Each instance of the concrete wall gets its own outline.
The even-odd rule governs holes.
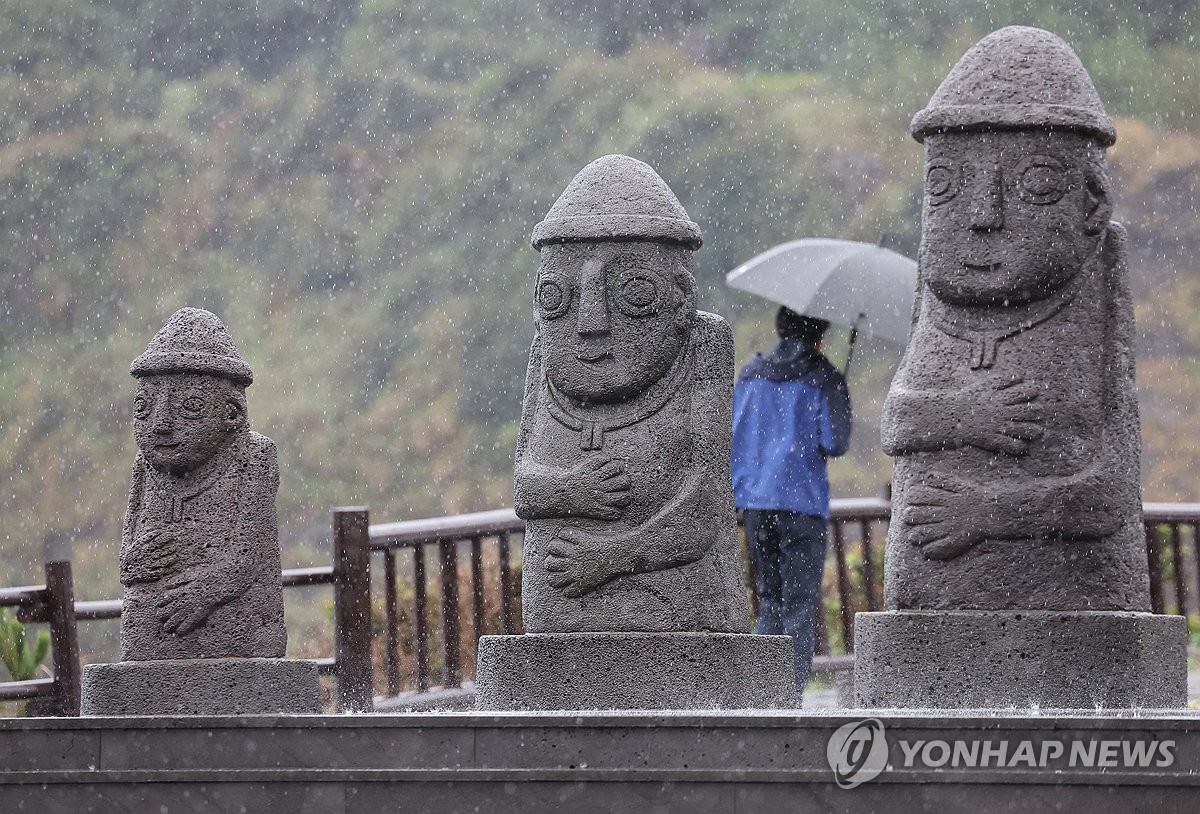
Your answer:
[[[866,718],[842,710],[835,714],[518,713],[187,718],[0,719],[0,812],[256,812],[489,812],[772,812],[1043,811],[1151,811],[1162,814],[1195,810],[1200,797],[1200,713],[1146,714],[1115,719],[1073,713],[1070,717],[960,714],[919,716],[875,714],[884,727],[889,768],[852,790],[838,789],[826,754],[830,737],[843,725]],[[1065,756],[1045,769],[1026,765],[936,769],[904,761],[916,742],[956,741],[1006,747],[1010,759],[1022,741],[1031,741],[1036,754],[1048,740],[1065,743]],[[1066,758],[1076,741],[1102,764],[1102,742],[1169,743],[1170,766],[1070,765]],[[1151,764],[1164,760],[1162,751],[1154,751]]]

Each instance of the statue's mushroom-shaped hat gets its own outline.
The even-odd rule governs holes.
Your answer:
[[[241,357],[226,327],[216,315],[206,310],[188,307],[176,311],[155,335],[144,352],[133,361],[129,372],[136,377],[172,373],[199,373],[220,376],[243,386],[251,385],[253,378],[252,369]]]
[[[593,160],[575,176],[533,232],[532,245],[536,250],[549,243],[612,241],[653,241],[679,244],[693,250],[700,248],[702,237],[699,227],[691,220],[675,195],[655,170],[642,161],[624,155],[612,154]]]
[[[1059,129],[1085,133],[1105,147],[1116,141],[1115,126],[1107,114],[1088,73],[1070,46],[1053,33],[1032,27],[1010,26],[989,34],[967,51],[937,89],[926,108],[915,115],[910,131],[919,142],[932,133],[987,129]]]

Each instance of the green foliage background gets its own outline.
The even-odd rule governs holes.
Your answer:
[[[920,151],[906,127],[959,55],[984,33],[1013,21],[1049,27],[1074,44],[1117,122],[1121,140],[1110,152],[1120,218],[1133,235],[1148,500],[1200,499],[1194,410],[1200,388],[1196,188],[1200,151],[1196,5],[1186,0],[1083,0],[1056,8],[1015,0],[744,0],[733,7],[701,0],[577,3],[566,0],[261,0],[254,4],[193,0],[3,0],[0,4],[0,514],[0,585],[39,581],[42,557],[73,550],[83,597],[115,596],[120,524],[132,455],[129,364],[168,315],[185,304],[209,308],[223,317],[257,375],[249,394],[253,426],[278,441],[283,478],[279,503],[286,564],[322,563],[330,505],[367,504],[377,519],[393,520],[506,506],[530,326],[529,283],[537,262],[527,236],[566,183],[589,159],[619,150],[649,161],[667,179],[707,237],[697,259],[701,306],[733,319],[741,357],[770,343],[771,305],[724,289],[723,273],[775,243],[805,235],[880,240],[913,254],[918,240]],[[835,495],[877,494],[891,471],[876,447],[878,412],[897,352],[868,340],[851,379],[859,418],[853,453],[834,467]]]

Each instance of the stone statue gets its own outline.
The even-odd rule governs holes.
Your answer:
[[[1110,221],[1112,205],[1103,149],[1115,141],[1115,131],[1085,70],[1066,44],[1049,32],[1014,26],[991,35],[964,56],[913,123],[913,134],[926,148],[925,193],[918,296],[910,342],[884,407],[883,444],[895,463],[888,600],[904,608],[1147,609],[1148,591],[1140,508],[1138,422],[1133,369],[1133,321],[1123,229]]]
[[[701,243],[700,232],[661,178],[646,164],[625,156],[609,155],[592,162],[577,175],[534,232],[533,244],[542,254],[535,289],[536,333],[530,356],[515,473],[515,511],[527,521],[523,583],[524,624],[528,632],[613,631],[745,631],[748,625],[729,474],[732,337],[728,324],[718,316],[696,311],[692,253]]]
[[[912,123],[912,134],[925,145],[925,187],[917,294],[908,346],[883,408],[882,445],[896,459],[885,574],[886,613],[858,614],[856,625],[856,693],[863,706],[1152,706],[1178,703],[1183,672],[1175,669],[1177,622],[1150,615],[1139,480],[1139,429],[1134,379],[1133,320],[1123,228],[1110,220],[1113,207],[1104,151],[1117,137],[1090,78],[1071,48],[1055,35],[1035,28],[1011,27],[990,34],[964,55]]]
[[[279,482],[276,448],[271,440],[248,429],[245,389],[253,381],[250,367],[242,360],[225,326],[209,311],[185,307],[174,314],[130,367],[139,384],[134,400],[134,430],[139,452],[135,461],[122,537],[121,580],[125,588],[122,621],[123,658],[127,660],[176,658],[283,657],[285,646],[275,501]]]
[[[121,621],[122,662],[86,665],[83,675],[82,711],[86,715],[235,714],[320,711],[318,666],[313,661],[286,659],[276,499],[279,483],[276,447],[270,439],[249,430],[245,390],[254,378],[223,323],[209,311],[186,307],[173,314],[129,368],[138,381],[134,402],[134,432],[139,450],[133,469],[120,553],[120,576],[124,591]]]
[[[533,232],[533,245],[541,254],[534,290],[535,323],[515,462],[515,508],[527,522],[523,550],[523,636],[483,636],[479,642],[476,701],[478,709],[605,709],[770,708],[794,705],[796,697],[791,637],[750,635],[730,475],[733,368],[731,329],[721,317],[697,311],[692,253],[701,245],[701,233],[662,178],[645,163],[620,154],[597,158],[578,173]]]

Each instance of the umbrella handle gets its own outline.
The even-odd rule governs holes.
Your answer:
[[[854,355],[855,346],[859,330],[857,325],[867,316],[861,312],[851,327],[848,343],[848,348],[846,361],[843,370],[843,376],[848,375],[849,368]]]

